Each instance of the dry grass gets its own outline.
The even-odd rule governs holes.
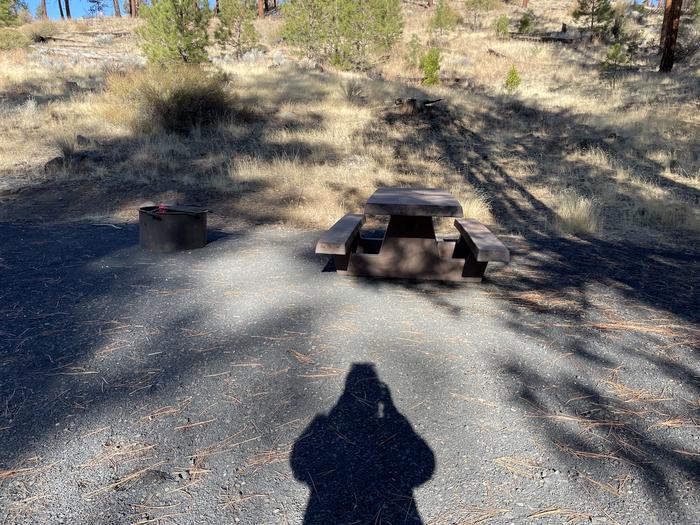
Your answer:
[[[599,217],[597,209],[594,203],[591,199],[577,195],[573,193],[564,193],[560,198],[557,207],[557,226],[563,233],[578,234],[590,234],[597,231],[599,223]]]
[[[26,180],[46,180],[42,165],[56,154],[55,136],[65,137],[67,146],[78,133],[93,140],[107,161],[56,174],[56,181],[88,181],[92,191],[74,194],[60,209],[63,214],[105,214],[104,202],[115,202],[108,211],[120,219],[133,219],[135,205],[144,200],[183,199],[206,202],[221,215],[249,222],[271,222],[303,227],[327,227],[344,212],[357,211],[379,185],[447,187],[460,199],[466,215],[513,232],[523,228],[495,212],[505,203],[534,217],[528,226],[546,231],[548,219],[530,205],[534,199],[550,210],[556,229],[566,233],[649,238],[649,232],[700,232],[700,212],[693,198],[700,189],[700,161],[691,151],[696,148],[700,118],[690,95],[673,95],[698,79],[692,67],[682,65],[674,76],[661,78],[648,67],[624,77],[615,89],[590,69],[605,51],[593,45],[559,46],[534,42],[498,40],[490,29],[491,19],[506,11],[514,21],[522,9],[505,6],[483,21],[483,30],[457,30],[437,38],[444,57],[443,74],[465,78],[465,89],[438,87],[429,90],[390,81],[394,77],[418,76],[405,65],[402,52],[395,52],[381,69],[387,81],[344,73],[308,71],[294,65],[232,64],[221,66],[230,81],[225,86],[228,108],[255,116],[253,120],[226,118],[211,127],[197,126],[185,137],[152,129],[144,136],[144,118],[152,123],[152,114],[118,94],[149,74],[136,71],[117,75],[96,60],[47,63],[50,54],[36,56],[34,51],[18,50],[0,53],[0,135],[0,187],[21,187]],[[132,21],[95,20],[86,25],[57,24],[60,32],[87,38],[100,31],[116,35],[116,50],[133,49]],[[433,116],[387,120],[396,97],[445,98]],[[406,43],[414,33],[424,37],[429,11],[406,6]],[[552,29],[569,18],[564,5],[534,7],[543,28]],[[268,48],[290,53],[278,43],[280,20],[255,21]],[[514,63],[524,80],[517,98],[504,92],[503,80]],[[106,78],[113,90],[100,94]],[[93,39],[88,42],[98,51],[105,51]],[[452,231],[450,223],[441,223],[442,230]],[[47,52],[57,46],[42,43]]]

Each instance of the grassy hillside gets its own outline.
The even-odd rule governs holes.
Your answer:
[[[103,20],[59,25],[53,40],[23,49],[0,52],[0,198],[3,203],[0,219],[27,215],[69,219],[99,216],[133,221],[136,207],[145,200],[197,201],[210,205],[222,222],[279,223],[300,227],[327,227],[344,211],[358,210],[377,185],[399,185],[448,187],[461,199],[467,213],[497,227],[502,233],[551,235],[592,234],[608,238],[632,238],[652,242],[689,242],[700,229],[700,70],[696,56],[679,62],[671,75],[659,76],[654,45],[660,17],[651,15],[637,24],[643,51],[612,80],[598,67],[608,48],[581,38],[570,44],[498,39],[491,26],[494,17],[507,13],[513,30],[523,11],[511,5],[488,15],[476,29],[464,24],[437,38],[443,57],[441,74],[451,80],[430,90],[409,79],[420,75],[403,58],[414,33],[423,41],[431,10],[407,3],[405,40],[371,76],[337,72],[299,59],[279,41],[280,18],[273,17],[257,22],[268,52],[237,63],[212,50],[213,68],[223,71],[236,108],[231,119],[186,135],[135,132],[108,115],[133,110],[133,101],[110,98],[102,92],[106,76],[140,67],[131,20]],[[556,31],[565,22],[576,35],[567,4],[555,2],[555,7],[534,5],[538,31]],[[413,115],[403,113],[392,101],[398,98],[443,99],[432,111]],[[509,94],[503,83],[513,64],[523,80],[519,90]],[[58,155],[73,156],[85,153],[79,162],[45,164]]]

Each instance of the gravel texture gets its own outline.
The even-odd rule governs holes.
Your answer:
[[[0,232],[0,523],[140,524],[144,523],[347,524],[566,523],[697,524],[700,510],[700,367],[698,362],[697,253],[579,241],[538,241],[505,238],[514,255],[511,266],[489,268],[483,285],[449,285],[349,278],[324,270],[325,260],[312,254],[318,232],[292,232],[260,227],[246,232],[215,230],[205,249],[177,254],[150,254],[137,247],[137,226],[2,224]]]

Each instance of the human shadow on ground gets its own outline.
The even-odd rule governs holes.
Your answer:
[[[348,523],[392,523],[419,524],[423,523],[413,495],[413,489],[430,479],[435,469],[435,457],[429,446],[413,429],[410,423],[394,406],[388,386],[379,379],[372,363],[354,363],[347,375],[345,389],[337,403],[328,414],[318,414],[293,445],[290,461],[295,478],[308,485],[310,492],[303,524]]]

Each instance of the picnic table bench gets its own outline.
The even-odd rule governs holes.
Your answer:
[[[456,219],[454,224],[459,234],[457,239],[437,239],[433,225],[433,217],[461,217],[463,212],[460,204],[448,191],[436,189],[380,188],[368,199],[363,214],[351,213],[344,216],[322,235],[316,246],[316,254],[332,255],[338,273],[350,275],[431,280],[481,282],[488,262],[508,262],[510,258],[509,251],[497,237],[481,223],[473,219]],[[390,215],[389,223],[382,239],[363,237],[361,231],[366,215]]]

